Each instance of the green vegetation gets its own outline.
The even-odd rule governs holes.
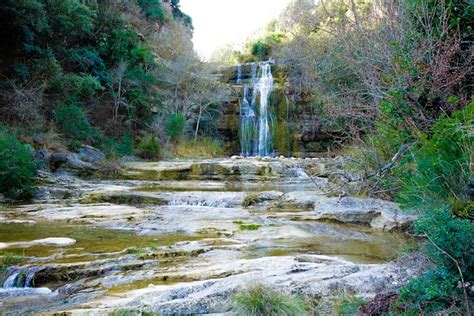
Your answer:
[[[0,273],[5,273],[7,272],[9,267],[20,264],[24,259],[24,257],[25,256],[16,254],[14,253],[6,252],[1,256],[1,260]]]
[[[309,307],[305,300],[299,296],[290,294],[283,293],[266,285],[256,284],[248,288],[242,289],[232,295],[233,307],[233,312],[239,315],[257,316],[258,315],[303,315],[309,312]]]
[[[32,150],[30,146],[23,144],[11,133],[4,128],[0,126],[0,193],[1,193],[10,198],[28,198],[33,192],[34,176],[36,171],[36,167],[32,155]]]
[[[356,296],[352,294],[347,293],[343,293],[336,303],[336,309],[337,315],[343,316],[348,315],[357,315],[358,311],[361,306],[365,305],[366,301],[363,299]]]
[[[0,5],[0,21],[10,21],[0,27],[0,35],[3,39],[0,49],[0,75],[5,79],[0,82],[0,124],[15,128],[17,135],[38,147],[49,149],[66,148],[76,150],[83,145],[92,145],[105,151],[108,157],[115,158],[126,155],[138,154],[148,159],[156,159],[160,154],[160,149],[168,145],[168,138],[173,141],[172,147],[181,139],[199,133],[204,134],[215,129],[216,119],[220,114],[219,106],[227,96],[224,87],[215,80],[213,66],[200,61],[194,53],[191,40],[192,32],[192,19],[181,11],[179,0],[136,0],[126,1],[38,0],[21,1],[5,0]],[[33,138],[43,137],[52,131],[60,134],[48,142],[38,144]]]
[[[261,200],[257,194],[253,192],[245,196],[245,197],[242,203],[243,206],[246,207],[259,203]]]
[[[246,224],[244,223],[239,225],[240,230],[245,230],[254,231],[259,229],[262,225],[258,224]]]
[[[148,159],[156,159],[160,157],[161,149],[161,147],[157,141],[155,136],[151,135],[150,135],[146,137],[145,137],[138,147],[138,154],[141,158]]]
[[[224,156],[224,151],[220,143],[212,138],[206,137],[200,137],[200,138],[189,140],[180,141],[176,147],[176,156],[180,158],[215,158]]]
[[[183,113],[179,112],[180,113],[173,114],[169,117],[166,123],[167,134],[170,138],[170,139],[174,141],[178,141],[182,136],[184,132],[185,122],[185,118]]]
[[[62,133],[70,140],[74,147],[78,147],[82,143],[94,145],[98,143],[101,137],[99,130],[91,125],[88,120],[87,116],[79,106],[72,104],[70,105],[60,105],[54,112],[54,121]]]
[[[398,171],[397,175],[401,187],[398,198],[401,203],[409,207],[415,207],[419,209],[427,209],[439,207],[439,205],[448,204],[458,215],[472,218],[474,214],[472,207],[468,207],[469,198],[463,188],[469,180],[471,173],[470,167],[473,162],[474,140],[472,133],[474,126],[474,100],[462,110],[454,112],[450,117],[441,117],[431,129],[432,135],[420,135],[418,145],[413,149],[411,157],[406,157]]]

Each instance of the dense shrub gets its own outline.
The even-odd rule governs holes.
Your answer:
[[[166,124],[167,135],[169,136],[171,140],[175,141],[179,140],[182,136],[184,131],[185,123],[185,117],[183,113],[181,112],[177,112],[179,113],[173,114],[167,119]]]
[[[135,151],[133,139],[131,133],[126,133],[119,137],[106,137],[102,144],[102,148],[108,157],[114,157],[129,156],[134,155]]]
[[[65,88],[70,92],[71,97],[81,97],[90,98],[95,96],[96,92],[104,89],[97,78],[93,76],[89,75],[83,75],[69,74],[64,77],[65,84]]]
[[[450,204],[455,210],[459,210],[459,215],[472,216],[474,210],[467,209],[461,205],[468,205],[469,199],[466,194],[464,188],[471,175],[470,167],[473,162],[474,140],[472,133],[474,126],[474,102],[471,102],[465,109],[455,112],[452,116],[439,119],[432,129],[433,133],[431,137],[424,135],[420,137],[419,145],[414,149],[412,155],[406,158],[396,174],[399,179],[400,192],[397,199],[408,207],[427,209],[444,204]]]
[[[474,279],[474,224],[469,220],[456,218],[446,207],[427,212],[416,222],[415,232],[428,237],[425,246],[425,254],[437,265],[421,276],[410,281],[401,291],[401,302],[410,309],[419,310],[430,313],[453,306],[461,308],[465,305],[461,281],[460,269],[466,283],[472,283]]]
[[[270,57],[271,51],[271,46],[262,41],[258,41],[253,44],[252,45],[251,50],[251,54],[256,57],[260,60],[266,60]]]
[[[422,213],[414,228],[415,233],[427,237],[424,246],[425,252],[434,264],[433,269],[414,279],[401,289],[400,296],[401,304],[406,309],[433,313],[448,309],[457,309],[460,314],[467,306],[462,280],[467,284],[472,284],[474,272],[474,225],[471,220],[474,212],[473,204],[464,188],[470,177],[474,150],[472,132],[474,124],[474,101],[464,109],[454,113],[451,117],[440,118],[433,127],[432,137],[420,136],[420,143],[413,151],[412,155],[407,157],[395,173],[394,177],[401,185],[398,199],[407,207],[415,208]]]
[[[155,136],[153,135],[148,135],[148,136],[144,138],[138,147],[138,154],[141,158],[148,159],[158,159],[161,153],[161,147],[157,141]]]
[[[0,193],[2,193],[6,196],[12,198],[27,198],[33,193],[33,177],[35,173],[35,163],[32,156],[32,149],[27,145],[22,144],[16,137],[4,129],[0,127]]]
[[[86,113],[78,106],[74,104],[65,104],[58,107],[54,112],[54,120],[61,132],[63,134],[71,140],[71,145],[75,147],[79,146],[82,142],[88,144],[95,144],[100,140],[101,136],[100,131],[89,123]]]
[[[154,20],[163,21],[165,20],[165,17],[163,9],[161,5],[162,0],[138,0],[137,2],[147,16],[149,18]]]

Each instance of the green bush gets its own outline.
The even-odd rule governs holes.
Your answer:
[[[151,135],[150,135],[146,137],[145,137],[138,147],[138,153],[139,157],[146,159],[158,159],[160,155],[161,151],[161,147],[157,141],[155,136]]]
[[[98,79],[91,75],[87,75],[67,74],[63,79],[65,82],[66,89],[69,91],[72,96],[77,97],[81,97],[90,98],[94,96],[96,92],[104,89],[100,83]]]
[[[149,18],[154,20],[163,21],[165,20],[165,17],[163,9],[161,5],[162,0],[137,0],[137,1],[139,5],[147,16]]]
[[[433,312],[447,308],[453,304],[460,306],[464,305],[462,288],[459,286],[461,279],[457,265],[463,274],[465,282],[473,283],[474,279],[474,225],[470,220],[457,218],[446,208],[441,208],[424,213],[417,222],[415,226],[415,232],[428,237],[424,247],[426,255],[436,264],[434,268],[421,276],[410,281],[406,286],[401,289],[401,302],[411,309]]]
[[[130,133],[126,133],[119,137],[109,137],[105,138],[102,144],[102,148],[108,157],[116,157],[129,156],[134,155],[135,152],[132,135]]]
[[[168,119],[166,123],[166,127],[167,133],[171,140],[175,141],[179,140],[182,136],[184,131],[185,121],[185,117],[183,113],[182,112],[178,112],[178,113],[171,115]]]
[[[13,135],[0,126],[0,192],[6,196],[12,198],[28,198],[33,192],[34,177],[36,166],[32,154],[32,150],[30,146],[23,144]]]
[[[260,60],[266,60],[270,57],[271,51],[271,46],[260,40],[252,44],[251,50],[251,54],[256,57]]]
[[[286,294],[279,291],[268,286],[257,284],[245,289],[240,290],[232,295],[233,307],[233,311],[238,315],[246,315],[250,316],[265,315],[302,315],[307,314],[309,308],[304,299],[296,295]]]
[[[88,144],[96,144],[101,138],[101,132],[97,128],[92,126],[88,121],[86,113],[78,106],[74,104],[65,104],[58,107],[54,112],[54,120],[63,135],[64,134],[69,140],[71,146],[78,147],[82,142]]]
[[[474,148],[474,139],[471,134],[474,126],[474,102],[472,102],[464,109],[455,113],[450,117],[446,117],[439,119],[432,129],[433,133],[431,137],[425,136],[420,137],[420,145],[414,149],[411,157],[402,164],[396,175],[399,179],[400,192],[397,200],[407,207],[414,207],[420,209],[428,209],[446,204],[460,208],[459,204],[468,203],[469,199],[465,193],[464,187],[469,180],[471,174],[470,167],[472,163]]]
[[[458,280],[458,276],[444,268],[439,269],[435,268],[425,273],[421,276],[412,280],[400,290],[400,302],[396,305],[403,306],[406,311],[418,311],[423,310],[427,314],[433,314],[449,307],[452,303],[460,305],[461,304],[462,290],[457,288]]]
[[[366,304],[365,300],[353,294],[347,293],[342,293],[341,295],[336,302],[335,306],[336,308],[337,315],[343,316],[348,315],[357,315],[360,308],[362,306]]]
[[[0,273],[6,273],[11,266],[17,265],[20,263],[25,259],[23,255],[19,255],[14,253],[9,252],[5,252],[1,257]]]

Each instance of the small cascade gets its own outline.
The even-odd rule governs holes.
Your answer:
[[[30,267],[26,269],[16,268],[10,268],[7,274],[7,278],[3,284],[3,289],[22,288],[28,288],[32,286],[33,281],[35,274],[38,270],[38,267]]]
[[[269,62],[264,62],[260,63],[255,63],[251,64],[251,75],[250,84],[245,84],[243,88],[243,98],[241,103],[240,114],[241,155],[246,157],[253,156],[271,156],[273,152],[270,130],[270,116],[268,110],[270,95],[273,89],[273,77],[271,71],[271,66]],[[242,82],[242,66],[238,66],[238,82]]]
[[[168,205],[175,206],[192,206],[207,207],[224,208],[228,208],[229,206],[227,202],[219,200],[207,200],[201,199],[203,200],[173,200],[169,201]]]
[[[14,288],[16,287],[16,283],[15,282],[17,279],[20,273],[18,270],[11,271],[13,272],[8,271],[8,275],[6,280],[3,285],[3,288],[7,289],[8,288]]]
[[[28,287],[27,288],[32,286],[33,280],[35,276],[35,274],[38,270],[38,267],[31,267],[30,269],[29,267],[27,274],[25,282],[24,287]]]
[[[311,178],[309,176],[303,168],[300,168],[296,167],[294,168],[290,168],[289,170],[291,174],[291,176],[293,176],[297,178],[303,179],[307,179]]]

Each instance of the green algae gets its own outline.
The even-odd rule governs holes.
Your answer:
[[[0,256],[8,252],[12,253],[21,254],[27,257],[46,257],[59,254],[65,257],[62,259],[54,259],[53,262],[69,262],[86,261],[93,256],[96,261],[97,259],[96,255],[105,255],[120,252],[130,247],[143,248],[153,245],[157,247],[169,246],[182,241],[197,240],[209,237],[210,236],[191,236],[183,234],[152,235],[139,235],[132,231],[100,228],[83,225],[72,225],[61,222],[48,222],[44,221],[34,225],[18,224],[0,224],[0,242],[7,242],[29,241],[51,237],[65,237],[75,239],[77,242],[73,245],[65,247],[58,247],[42,245],[27,247],[15,247],[0,249]],[[81,255],[76,258],[73,256],[67,258],[68,255]]]

